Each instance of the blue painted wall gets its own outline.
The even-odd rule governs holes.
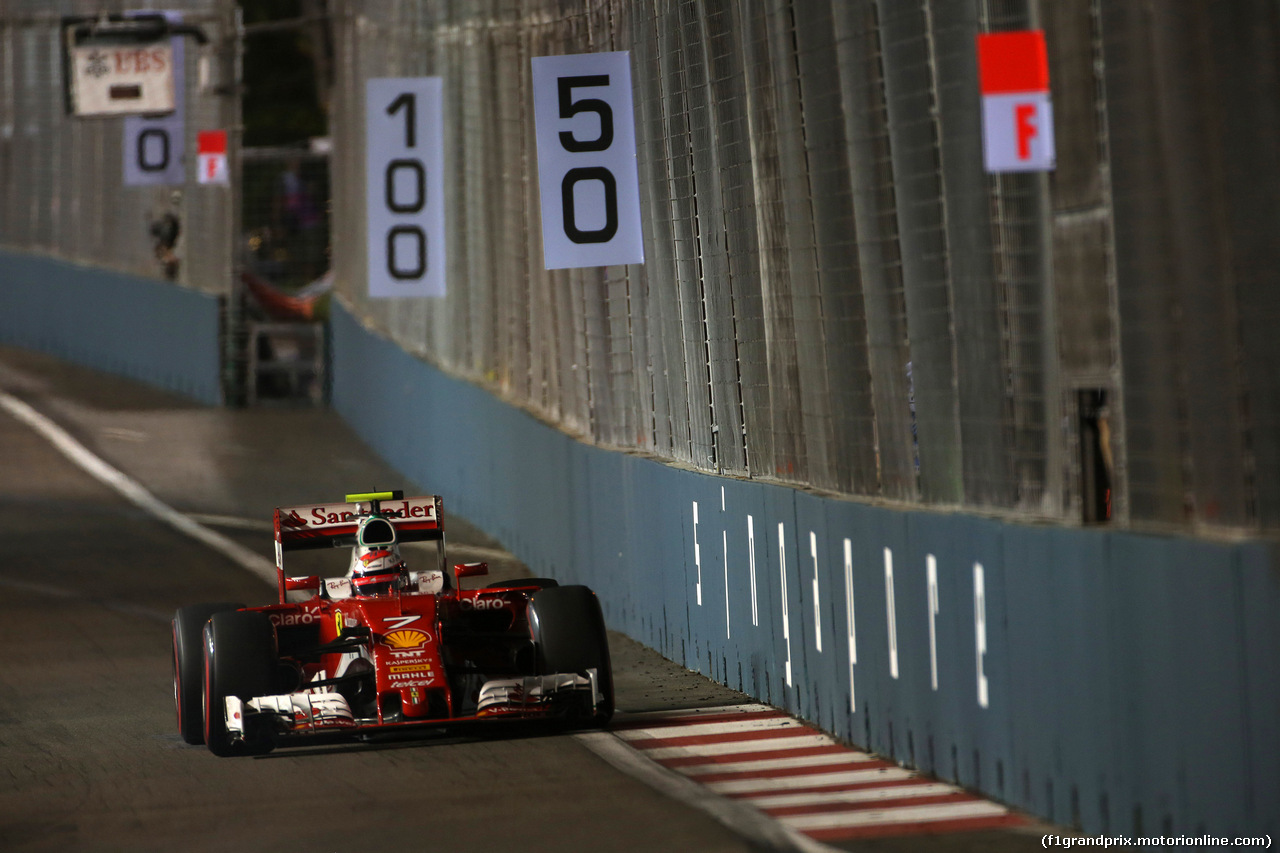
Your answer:
[[[219,304],[216,297],[167,283],[96,268],[84,267],[47,257],[0,250],[0,343],[42,351],[70,361],[139,380],[213,405],[221,402],[219,324]]]
[[[710,677],[801,715],[850,740],[1043,816],[1093,832],[1280,835],[1280,569],[1273,546],[1263,542],[1224,543],[1114,531],[1024,525],[966,515],[892,509],[819,497],[781,486],[709,476],[581,444],[469,383],[449,377],[365,330],[340,307],[332,320],[334,406],[371,445],[408,476],[446,497],[446,505],[497,536],[537,572],[596,588],[611,626]],[[928,565],[935,563],[936,594],[931,596]]]

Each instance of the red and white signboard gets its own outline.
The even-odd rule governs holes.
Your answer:
[[[76,116],[100,116],[168,113],[174,109],[174,58],[171,43],[166,40],[149,44],[116,46],[97,44],[78,45],[71,49],[72,90],[72,109]]]
[[[200,131],[197,138],[198,168],[198,183],[203,184],[221,184],[225,185],[229,183],[229,171],[227,157],[227,139],[226,130]]]
[[[1056,159],[1047,52],[1043,30],[1030,30],[977,35],[977,47],[983,118],[985,169],[989,173],[1044,171],[1053,170]]]

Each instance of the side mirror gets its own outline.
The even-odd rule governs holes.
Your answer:
[[[474,563],[460,563],[454,565],[455,574],[458,579],[469,577],[488,575],[488,567],[487,562],[476,562]]]

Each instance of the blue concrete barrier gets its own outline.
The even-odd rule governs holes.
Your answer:
[[[46,352],[66,360],[138,380],[214,405],[221,401],[218,298],[171,284],[96,268],[84,267],[47,257],[0,250],[0,343]]]
[[[822,497],[778,485],[714,477],[579,443],[465,381],[444,374],[367,331],[340,307],[333,316],[334,406],[371,445],[409,477],[446,496],[446,503],[498,537],[537,572],[597,589],[610,625],[701,673],[800,715],[857,744],[1087,833],[1280,835],[1280,570],[1273,545],[1022,524],[974,516],[882,507]]]

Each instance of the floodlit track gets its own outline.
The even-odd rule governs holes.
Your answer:
[[[685,850],[820,849],[757,810],[717,793],[691,773],[680,774],[651,761],[614,734],[558,735],[526,730],[488,739],[437,734],[408,741],[285,749],[257,759],[220,759],[180,741],[173,721],[169,619],[178,605],[214,599],[266,603],[274,592],[250,566],[271,553],[270,536],[242,519],[268,518],[269,506],[398,482],[331,417],[315,412],[229,412],[197,408],[136,386],[0,347],[0,389],[65,429],[67,438],[142,485],[155,501],[186,519],[198,514],[234,547],[215,549],[146,503],[124,499],[111,477],[93,477],[8,408],[0,411],[0,542],[0,638],[6,653],[0,676],[0,850],[257,850],[429,848],[444,850]],[[740,702],[742,698],[617,637],[613,638],[619,705],[626,712],[660,712]],[[491,558],[497,578],[522,570],[491,541],[462,523],[453,526],[451,545],[462,559],[478,553]],[[988,843],[1028,845],[1027,837],[991,836]],[[616,732],[637,731],[620,712]]]

